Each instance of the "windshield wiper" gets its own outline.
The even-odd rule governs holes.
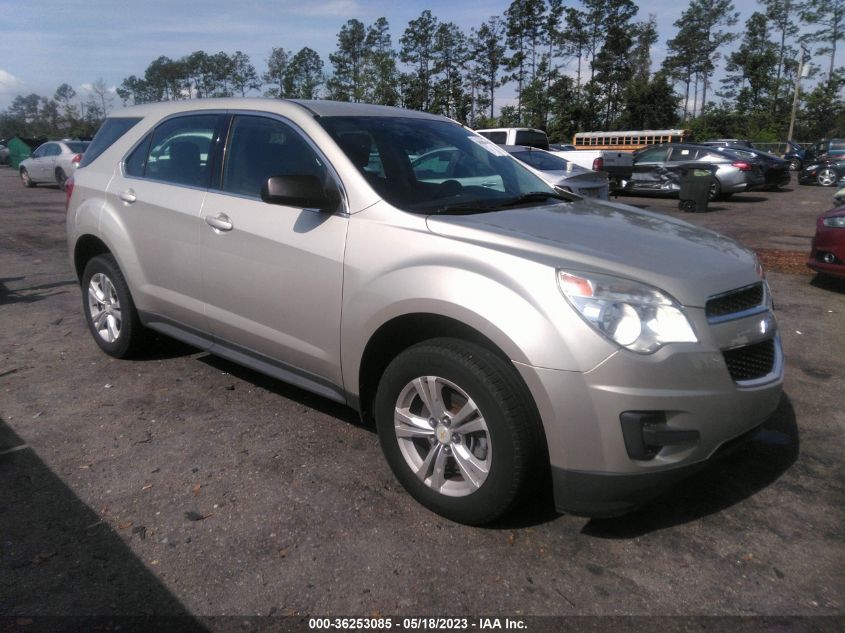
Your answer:
[[[434,215],[465,214],[480,214],[520,205],[539,202],[551,199],[572,202],[571,198],[554,192],[530,192],[514,198],[499,200],[491,200],[446,204],[427,211],[427,213]]]
[[[530,192],[522,195],[516,198],[501,202],[497,205],[497,208],[504,208],[548,200],[552,199],[569,202],[572,200],[564,196],[564,195],[553,192],[539,192]]]
[[[485,213],[500,207],[496,204],[482,204],[478,202],[468,203],[462,203],[446,204],[427,211],[426,212],[433,215],[467,214]]]

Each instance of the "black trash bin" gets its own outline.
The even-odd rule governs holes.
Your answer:
[[[681,175],[679,199],[679,209],[688,212],[706,212],[709,200],[711,187],[717,166],[706,163],[690,163],[681,166]]]

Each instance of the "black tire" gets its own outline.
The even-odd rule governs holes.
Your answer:
[[[61,167],[57,167],[55,171],[55,176],[57,184],[62,191],[66,191],[66,183],[68,178],[64,171]]]
[[[106,354],[118,358],[129,358],[138,353],[146,340],[147,332],[140,320],[127,284],[124,277],[112,255],[104,254],[92,258],[85,267],[82,279],[82,300],[84,312],[89,329],[95,341]],[[95,293],[88,291],[96,287],[100,289],[102,301],[99,301]],[[95,311],[102,308],[98,313],[97,323],[95,323]],[[119,311],[115,313],[113,309],[116,304]]]
[[[719,181],[715,178],[713,178],[711,184],[708,196],[708,200],[711,202],[718,200],[722,196],[721,187]]]
[[[510,364],[488,350],[471,343],[454,339],[442,338],[420,343],[399,354],[387,367],[378,386],[374,409],[380,442],[387,461],[396,477],[409,493],[424,506],[449,519],[469,525],[487,524],[501,517],[514,507],[530,478],[538,472],[535,458],[539,453],[543,434],[527,390]],[[401,447],[395,424],[397,407],[404,401],[419,403],[416,421],[429,420],[430,437],[403,438]],[[437,424],[412,386],[416,379],[435,376],[442,382],[440,394],[445,408],[442,424]],[[420,479],[408,459],[439,464],[439,458],[430,459],[435,452],[443,457],[444,476],[437,480],[434,467],[429,478]],[[457,457],[462,454],[462,464],[470,451],[470,460],[489,465],[486,475],[479,485],[464,474]],[[456,414],[465,404],[478,415],[470,415],[462,424]],[[442,426],[449,426],[447,419],[455,421],[451,433]],[[483,425],[486,429],[473,432],[467,429]],[[442,479],[440,490],[433,487]],[[417,431],[422,427],[405,425]],[[448,435],[449,443],[444,442],[443,435]]]
[[[802,167],[802,163],[801,159],[797,158],[793,158],[790,160],[789,169],[792,171],[800,171]]]
[[[19,172],[22,183],[25,188],[30,188],[35,187],[36,183],[32,179],[25,168],[21,168]]]

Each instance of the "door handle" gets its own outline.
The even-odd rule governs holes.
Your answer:
[[[225,214],[221,213],[216,216],[205,216],[205,222],[216,231],[229,231],[233,229],[233,225],[229,217]]]
[[[136,195],[132,189],[130,189],[120,193],[118,197],[123,201],[129,204],[134,203],[137,199]]]

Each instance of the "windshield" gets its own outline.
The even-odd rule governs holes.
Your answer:
[[[477,213],[519,204],[542,203],[543,199],[556,197],[554,190],[508,155],[502,148],[455,123],[446,121],[393,117],[325,117],[318,119],[379,195],[397,208],[416,213]]]

